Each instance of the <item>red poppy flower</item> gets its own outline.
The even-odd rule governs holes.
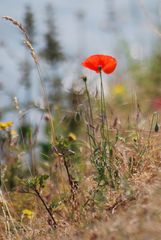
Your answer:
[[[92,70],[97,71],[95,72],[99,73],[101,69],[102,70],[107,74],[108,74],[112,73],[115,69],[117,64],[117,60],[111,56],[104,55],[98,54],[96,55],[89,56],[83,63],[82,61],[82,64],[83,66]]]

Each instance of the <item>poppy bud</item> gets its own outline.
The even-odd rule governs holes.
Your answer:
[[[102,68],[101,64],[99,67],[98,65],[98,71],[101,72]]]
[[[44,116],[45,121],[48,122],[50,119],[50,117],[48,113],[47,112]]]
[[[84,82],[87,82],[87,77],[85,76],[83,76],[81,77]]]
[[[156,133],[157,132],[159,131],[159,126],[157,122],[154,129]]]

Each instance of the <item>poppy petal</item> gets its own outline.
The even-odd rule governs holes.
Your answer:
[[[92,55],[90,56],[83,62],[82,63],[83,66],[92,70],[96,71],[98,73],[99,71],[100,66],[104,72],[108,74],[112,73],[115,70],[117,63],[116,59],[111,56],[104,55],[98,54],[96,55]]]
[[[95,71],[98,73],[98,71],[99,73],[98,68],[94,65],[95,64],[90,61],[88,61],[88,58],[86,61],[82,62],[82,65],[87,68]]]
[[[106,73],[108,74],[112,73],[115,69],[117,65],[117,64],[116,60],[112,58],[103,68],[102,70]]]
[[[95,71],[98,73],[99,72],[98,67],[99,65],[100,67],[100,59],[99,55],[93,55],[89,57],[82,63],[83,66]]]

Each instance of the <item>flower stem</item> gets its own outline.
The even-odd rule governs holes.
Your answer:
[[[43,204],[51,219],[53,223],[53,227],[56,228],[57,226],[57,225],[56,221],[51,212],[51,211],[45,202],[43,198],[40,194],[40,192],[36,189],[34,189],[34,190],[38,197],[41,201]]]
[[[89,108],[90,112],[90,116],[91,124],[90,123],[92,130],[93,138],[92,139],[95,145],[96,145],[95,136],[94,125],[94,121],[92,109],[91,101],[90,96],[87,85],[86,80],[85,83],[85,87],[88,100]]]
[[[108,123],[106,109],[106,105],[105,100],[104,89],[103,84],[102,73],[100,69],[100,73],[101,87],[101,110],[102,126],[102,135],[103,139],[106,139],[104,140],[109,142],[108,143],[110,146],[109,134]],[[105,133],[105,122],[106,124],[106,130],[107,130]]]
[[[64,155],[63,156],[63,160],[67,175],[70,187],[71,192],[71,196],[74,201],[75,199],[75,193],[76,187],[73,180],[72,176],[69,171],[69,167],[66,159]]]

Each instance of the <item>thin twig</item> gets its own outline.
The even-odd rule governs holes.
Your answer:
[[[51,211],[45,202],[43,198],[40,194],[38,190],[35,188],[34,190],[38,197],[41,201],[43,204],[51,219],[53,223],[53,227],[56,228],[57,227],[57,223],[51,212]]]

